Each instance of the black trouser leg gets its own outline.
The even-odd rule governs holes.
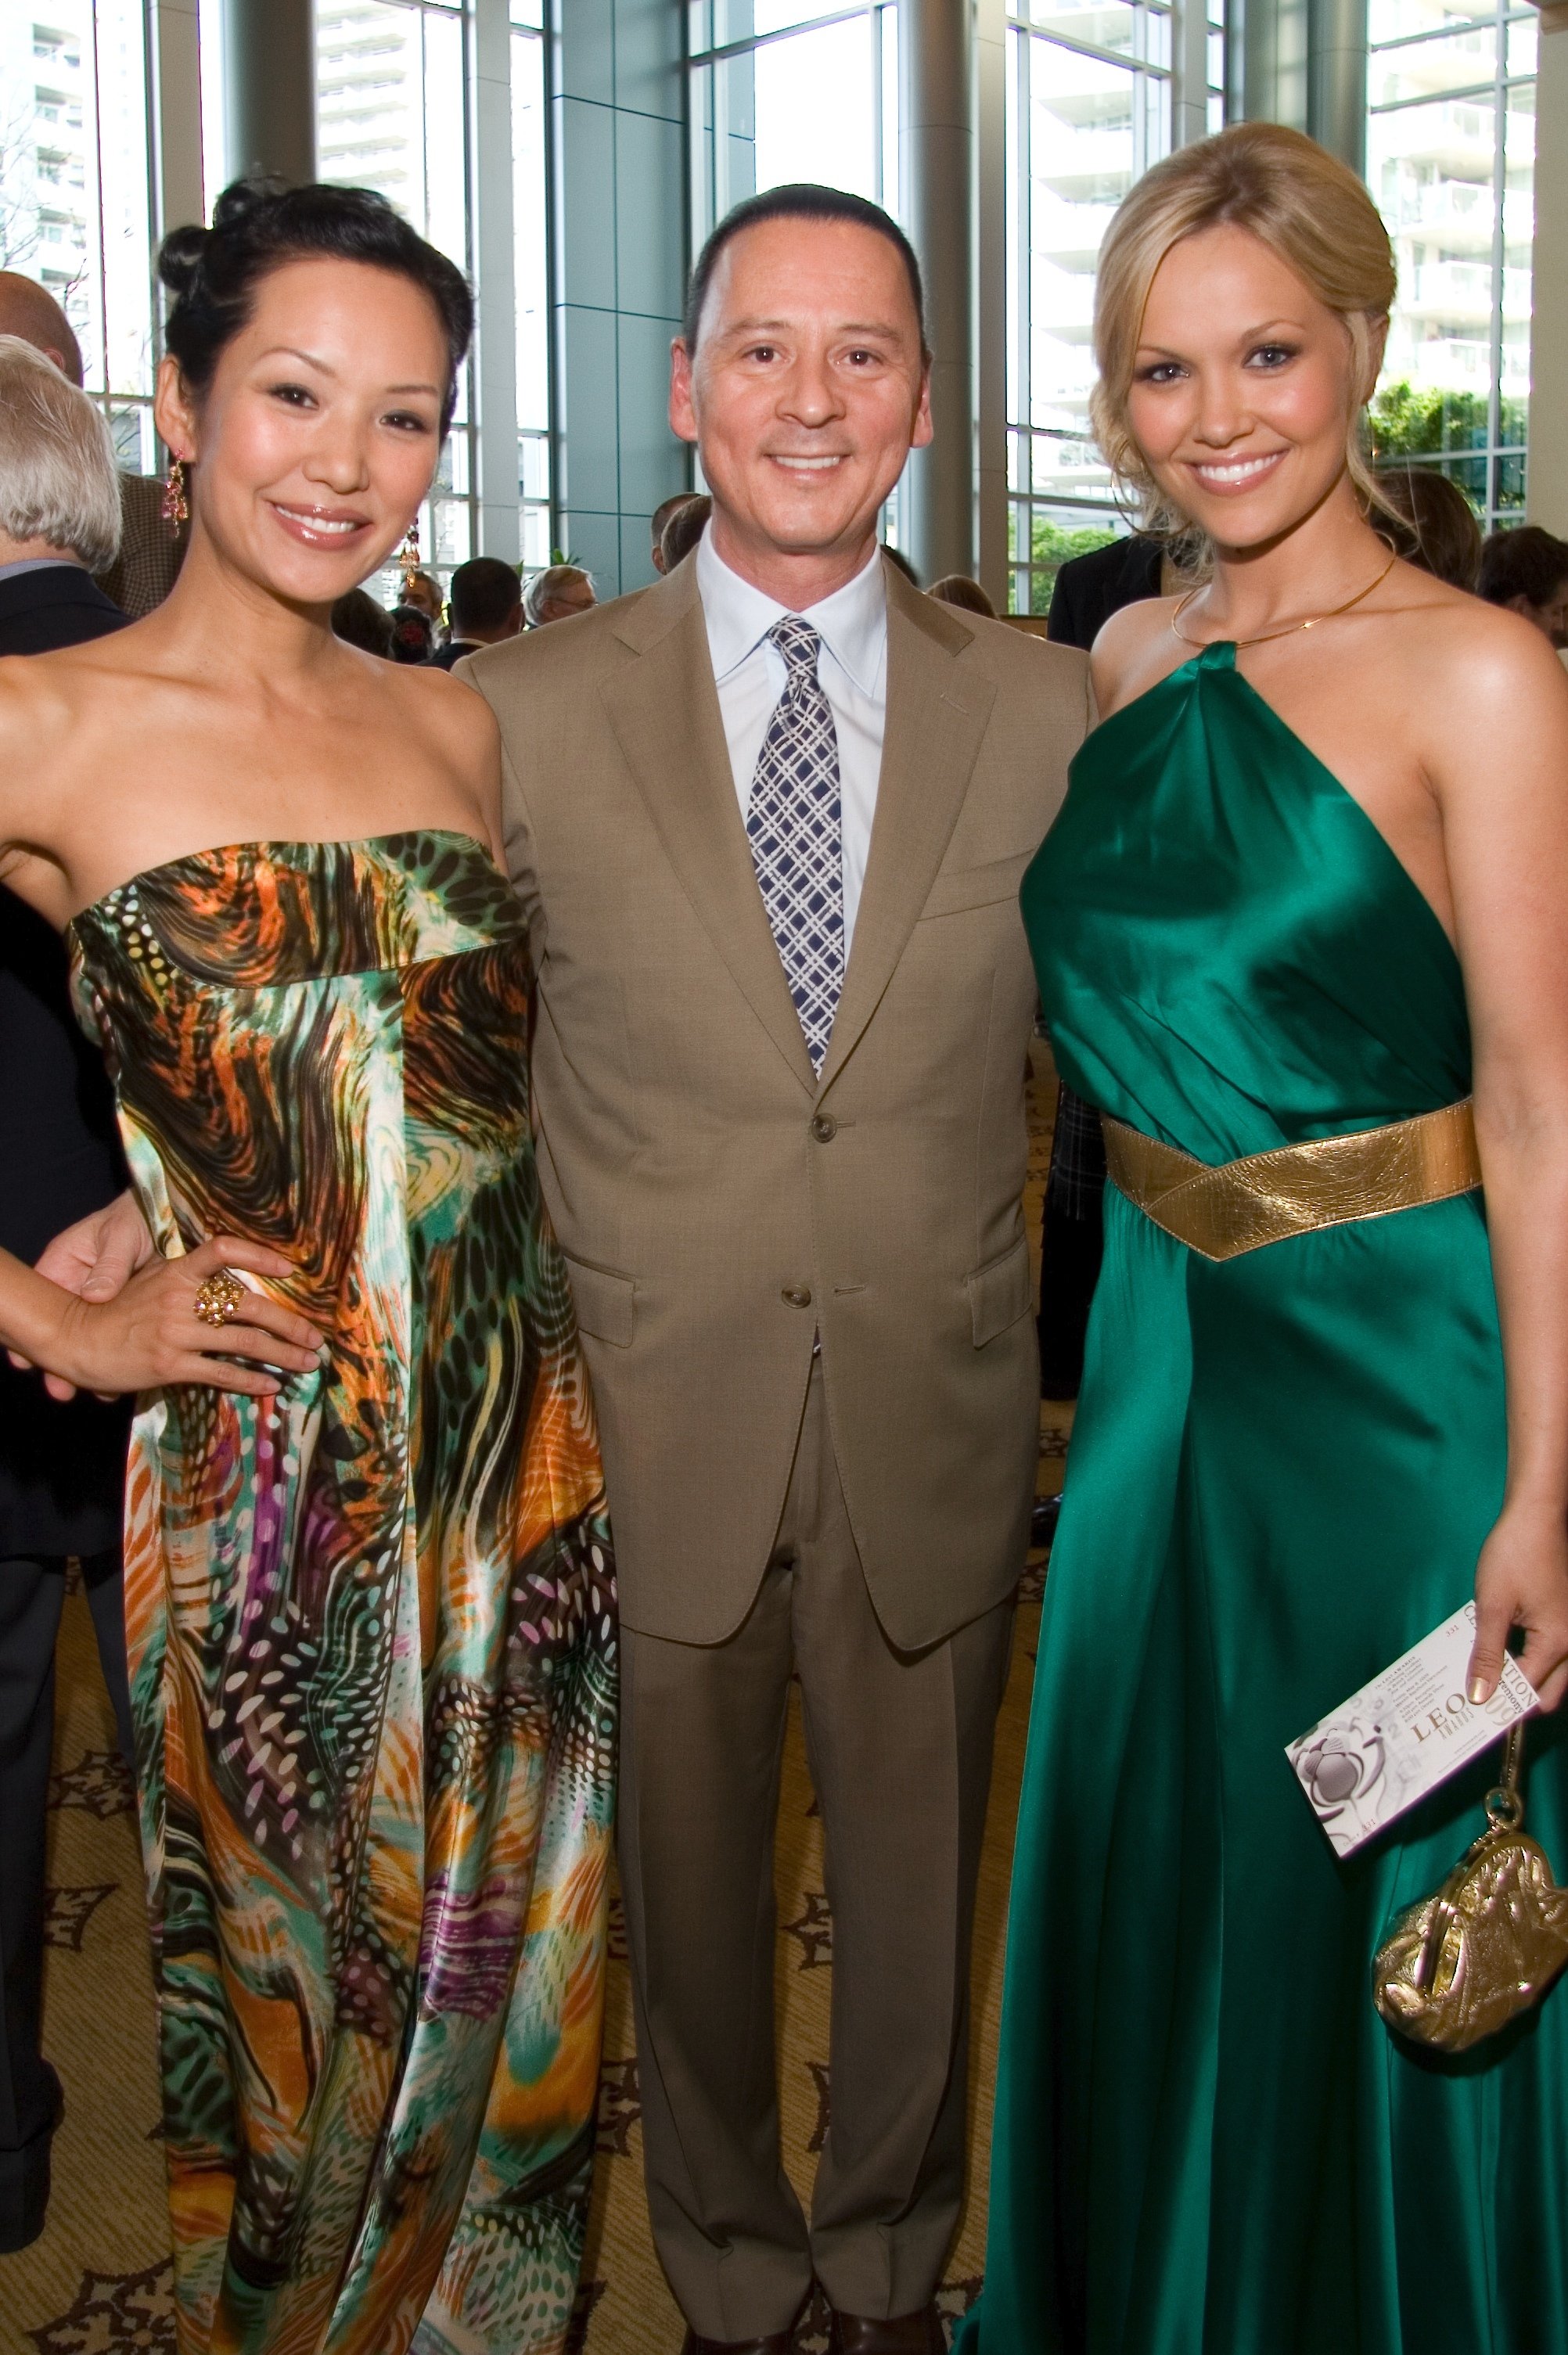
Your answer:
[[[1064,1086],[1059,1090],[1055,1133],[1045,1197],[1039,1320],[1042,1396],[1052,1401],[1076,1398],[1082,1379],[1087,1323],[1103,1253],[1103,1199],[1105,1173],[1099,1114]]]
[[[80,1564],[89,1609],[92,1619],[101,1671],[115,1718],[117,1744],[127,1766],[135,1774],[135,1757],[128,1684],[122,1553],[118,1547],[101,1553],[82,1558]]]
[[[0,2252],[23,2247],[41,2232],[48,2200],[49,2140],[59,2112],[59,2083],[40,2052],[40,2030],[46,1812],[54,1720],[53,1661],[64,1590],[64,1560],[16,1556],[0,1562]]]

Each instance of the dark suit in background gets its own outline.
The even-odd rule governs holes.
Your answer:
[[[1055,577],[1047,626],[1050,640],[1089,651],[1104,622],[1122,606],[1160,595],[1163,543],[1136,533],[1063,563]]]
[[[453,636],[446,646],[438,650],[429,659],[427,666],[436,667],[450,672],[457,662],[482,650],[482,641]]]
[[[1088,1314],[1103,1253],[1103,1196],[1105,1165],[1099,1114],[1065,1087],[1059,1089],[1053,1145],[1046,1193],[1039,1318],[1042,1395],[1055,1400],[1076,1397],[1082,1375]],[[1047,624],[1050,640],[1090,651],[1103,623],[1120,607],[1160,594],[1164,549],[1161,542],[1135,534],[1063,563],[1056,575]]]
[[[37,1375],[17,1373],[0,1357],[0,2251],[24,2246],[41,2228],[48,2197],[49,2139],[59,2112],[59,2087],[39,2047],[45,1818],[53,1732],[53,1662],[68,1556],[80,1557],[122,1746],[131,1741],[121,1597],[121,1510],[128,1408],[83,1400],[64,1407],[48,1400]],[[123,1185],[107,1075],[69,1010],[65,949],[51,926],[0,886],[0,1244],[30,1263],[62,1228],[103,1206]],[[0,655],[35,654],[91,639],[124,626],[125,617],[79,566],[63,562],[0,572]]]

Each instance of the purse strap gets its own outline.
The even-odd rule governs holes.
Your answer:
[[[1520,1718],[1512,1724],[1505,1739],[1502,1769],[1498,1785],[1488,1791],[1484,1804],[1491,1828],[1520,1829],[1523,1825],[1525,1809],[1520,1783],[1526,1721]]]

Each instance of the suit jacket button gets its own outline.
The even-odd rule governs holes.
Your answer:
[[[812,1137],[820,1144],[830,1143],[837,1133],[837,1124],[831,1115],[818,1114],[812,1119],[810,1125]]]
[[[782,1291],[781,1297],[785,1304],[797,1308],[810,1307],[813,1296],[808,1287],[802,1286],[788,1286]]]

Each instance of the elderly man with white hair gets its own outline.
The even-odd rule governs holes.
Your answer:
[[[0,1362],[0,1829],[6,1866],[0,1877],[0,2253],[23,2247],[41,2231],[48,2195],[50,2140],[60,2114],[60,2085],[40,2051],[45,1810],[52,1746],[53,1660],[69,1556],[80,1559],[123,1751],[131,1755],[119,1556],[126,1416],[123,1406],[48,1401],[37,1377]],[[112,562],[121,537],[121,493],[109,432],[96,407],[32,342],[0,335],[0,656],[34,655],[123,628],[126,618],[91,578]],[[102,1209],[123,1185],[106,1074],[69,1013],[64,954],[55,932],[0,885],[0,1244],[30,1261],[63,1223]]]
[[[597,601],[592,577],[579,566],[564,563],[552,565],[532,577],[523,595],[524,618],[529,628],[538,628],[592,610]]]
[[[158,478],[121,471],[117,476],[122,518],[118,554],[96,574],[100,586],[129,619],[137,619],[155,609],[169,594],[183,560],[187,538],[186,529],[173,530],[162,516],[163,485]],[[0,269],[0,337],[17,336],[50,359],[72,385],[81,388],[85,375],[80,345],[65,312],[44,286],[18,272]]]
[[[53,361],[20,337],[0,334],[0,655],[38,652],[100,635],[124,625],[127,617],[91,579],[112,564],[120,546],[122,517],[119,480],[106,423],[91,400],[66,379]]]

